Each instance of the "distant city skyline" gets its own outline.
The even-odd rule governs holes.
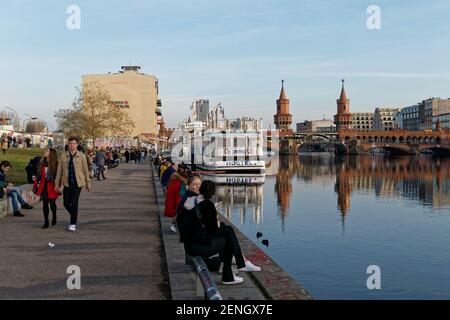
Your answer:
[[[189,116],[191,102],[196,99],[209,99],[211,107],[221,102],[228,117],[248,116],[263,118],[265,126],[272,125],[281,86],[281,78],[285,80],[286,95],[290,100],[290,112],[293,116],[293,130],[296,122],[333,117],[336,112],[336,100],[339,96],[342,78],[347,80],[345,84],[352,112],[372,111],[377,107],[406,107],[430,97],[450,98],[450,45],[448,41],[450,1],[438,0],[432,4],[417,0],[407,2],[351,0],[336,1],[312,0],[217,1],[195,0],[190,2],[161,0],[99,1],[4,1],[0,15],[3,44],[0,54],[2,71],[0,80],[1,110],[11,107],[21,115],[28,113],[55,125],[54,110],[69,107],[84,74],[100,74],[119,71],[122,65],[132,64],[141,65],[144,73],[158,77],[166,127],[173,127]],[[365,24],[369,14],[365,11],[372,4],[381,8],[381,30],[369,30]],[[66,11],[71,4],[81,8],[81,30],[69,30],[65,24],[69,16]]]

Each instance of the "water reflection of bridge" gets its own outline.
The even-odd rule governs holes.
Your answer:
[[[285,217],[289,210],[293,190],[292,185],[294,177],[302,182],[329,184],[334,184],[334,189],[337,195],[337,206],[343,218],[349,213],[351,196],[352,192],[374,192],[379,198],[404,198],[420,202],[423,206],[441,207],[450,206],[450,159],[446,158],[435,159],[425,156],[391,157],[375,156],[353,157],[340,157],[317,155],[312,154],[304,157],[292,156],[284,156],[280,158],[275,187],[280,215]]]

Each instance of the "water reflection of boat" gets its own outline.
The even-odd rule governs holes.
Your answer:
[[[263,216],[263,199],[265,176],[264,174],[253,175],[245,174],[234,175],[226,174],[202,174],[202,180],[210,180],[216,183],[216,201],[223,203],[219,211],[228,219],[231,219],[233,214],[239,214],[240,222],[243,223],[250,217],[254,223],[258,224],[262,222]]]

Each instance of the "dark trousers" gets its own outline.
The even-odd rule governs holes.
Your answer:
[[[192,256],[196,256],[209,257],[218,253],[219,254],[224,265],[222,276],[222,281],[233,281],[234,279],[232,268],[232,261],[233,255],[236,259],[237,268],[241,268],[245,267],[245,263],[238,240],[232,227],[222,224],[217,234],[211,238],[211,243],[209,246],[196,243],[185,243],[185,247],[186,253]]]
[[[104,172],[105,170],[105,165],[98,165],[97,180],[100,180],[100,175],[102,175],[103,179],[106,179]]]
[[[53,221],[56,221],[56,211],[57,213],[56,199],[49,199],[48,196],[47,188],[47,184],[45,184],[44,189],[41,196],[42,197],[43,205],[43,211],[45,222],[49,222],[49,205],[52,212],[52,217]]]
[[[63,194],[64,202],[64,206],[69,213],[71,218],[70,219],[70,223],[71,225],[75,225],[77,224],[78,212],[78,207],[79,199],[82,188],[81,188],[74,186],[70,186],[69,188],[65,187],[64,188]]]
[[[232,261],[232,257],[234,256],[236,260],[236,264],[238,268],[245,268],[245,263],[244,259],[239,242],[233,228],[222,223],[216,235],[216,236],[225,238],[226,244],[224,250],[220,255],[224,264],[223,271],[225,275],[225,270],[231,273],[226,275],[227,279],[233,280],[232,267],[231,269]],[[222,281],[230,281],[224,279]]]

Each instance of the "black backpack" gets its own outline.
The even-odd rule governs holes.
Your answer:
[[[176,222],[178,233],[179,231],[180,238],[180,242],[184,243],[185,242],[189,239],[189,232],[192,228],[194,222],[192,218],[195,217],[195,213],[191,210],[187,210],[183,205],[180,205],[185,201],[182,201],[179,206],[177,210]]]
[[[33,182],[33,181],[32,177],[38,175],[39,168],[39,164],[42,158],[38,156],[29,161],[29,163],[25,168],[25,169],[27,173],[27,179],[28,183],[32,184]]]
[[[192,210],[187,210],[184,206],[185,201],[181,201],[179,206],[177,209],[177,228],[180,235],[180,242],[193,241],[203,245],[211,245],[211,239],[207,233],[204,225],[203,224],[200,211],[197,205],[197,200],[195,200],[195,206]]]

